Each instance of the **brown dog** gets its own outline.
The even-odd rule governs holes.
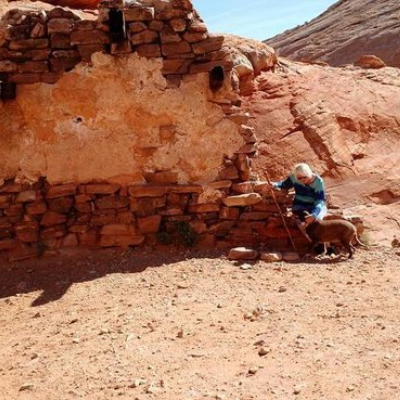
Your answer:
[[[306,227],[306,232],[311,240],[310,251],[312,251],[315,246],[320,243],[330,243],[341,243],[349,253],[349,259],[351,259],[355,251],[353,241],[364,247],[368,247],[360,242],[358,236],[356,227],[350,222],[346,220],[336,219],[338,220],[316,220]]]

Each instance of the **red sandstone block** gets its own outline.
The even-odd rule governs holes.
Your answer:
[[[125,20],[126,22],[145,21],[152,21],[154,18],[155,12],[153,7],[149,7],[138,6],[130,8],[124,10],[124,14]]]
[[[69,233],[62,241],[62,247],[74,247],[78,246],[78,238],[76,234],[72,233]]]
[[[63,238],[66,232],[66,226],[64,225],[56,225],[58,226],[54,226],[46,228],[41,230],[40,235],[41,239],[44,240],[49,240],[57,238]]]
[[[150,234],[157,233],[159,230],[161,222],[162,219],[160,215],[153,215],[155,216],[151,216],[143,218],[139,218],[138,221],[138,225],[140,233],[145,234]]]
[[[129,187],[129,192],[130,196],[135,197],[158,197],[162,196],[166,194],[167,190],[166,186],[158,185],[134,185]]]
[[[98,244],[102,247],[117,247],[134,246],[141,245],[145,240],[145,236],[141,235],[102,235]]]
[[[197,205],[190,205],[188,208],[188,212],[191,213],[206,213],[219,212],[220,210],[220,206],[217,204],[201,204]]]
[[[202,234],[204,235],[199,235],[194,246],[195,248],[200,249],[212,249],[214,248],[216,243],[216,239],[215,235],[211,234]]]
[[[214,36],[210,35],[207,39],[197,43],[193,43],[192,47],[195,54],[202,54],[216,51],[220,50],[224,41],[224,37],[222,36]]]
[[[0,251],[7,251],[13,249],[18,246],[19,242],[17,240],[8,238],[6,239],[0,240]]]
[[[270,213],[266,212],[245,212],[241,214],[240,219],[243,220],[248,220],[252,221],[265,220],[269,217],[270,217]]]
[[[105,44],[110,42],[109,36],[104,32],[100,30],[96,29],[97,30],[76,30],[71,33],[71,45],[90,44]]]
[[[88,225],[83,223],[82,224],[76,223],[78,224],[71,225],[68,230],[72,233],[84,233],[88,231]]]
[[[220,219],[235,220],[239,219],[240,211],[240,209],[232,207],[224,207],[222,208],[221,208],[219,216]]]
[[[134,235],[136,234],[136,230],[135,226],[131,225],[119,224],[108,224],[110,225],[106,225],[101,228],[100,233],[102,235]]]
[[[65,223],[67,219],[66,215],[60,214],[56,212],[52,211],[46,211],[46,212],[41,219],[40,224],[44,226],[52,226],[60,224]]]
[[[1,186],[0,187],[0,193],[17,193],[22,191],[23,190],[23,186],[21,183],[17,183],[12,181],[7,181]]]
[[[61,185],[50,187],[46,194],[46,199],[51,199],[64,196],[75,195],[77,185],[72,183],[70,184]]]
[[[95,230],[88,230],[87,232],[79,234],[78,237],[80,246],[89,247],[91,247],[96,246],[98,239],[98,232]]]
[[[192,193],[196,193],[200,194],[204,192],[203,186],[199,185],[172,185],[167,187],[167,191],[168,193],[185,194],[187,193],[191,194]]]
[[[152,58],[160,57],[162,56],[160,44],[145,44],[137,47],[136,50],[139,55],[143,57]]]
[[[53,199],[49,199],[48,202],[49,208],[50,210],[58,213],[65,214],[69,213],[72,207],[74,202],[74,198],[70,196],[69,197],[65,196],[66,197],[61,197]]]
[[[117,218],[115,214],[111,214],[113,215],[104,215],[92,216],[90,219],[90,225],[96,227],[100,227],[106,225],[113,224],[117,222]]]
[[[91,203],[87,202],[88,203],[82,203],[76,204],[75,203],[74,208],[80,212],[85,213],[90,213],[94,208],[94,207]]]
[[[164,60],[164,62],[162,72],[165,75],[184,75],[188,73],[192,60],[184,59],[168,59]]]
[[[129,206],[129,201],[128,197],[122,196],[113,195],[109,196],[105,196],[101,197],[96,200],[95,201],[96,208],[100,210],[109,209],[118,209],[123,208]]]
[[[15,226],[15,233],[17,237],[21,242],[28,243],[35,243],[38,241],[39,237],[39,226],[37,222],[24,222],[26,223],[22,223]]]
[[[81,185],[83,188],[83,193],[90,194],[115,194],[121,187],[121,185],[117,184],[108,184],[104,183],[106,184],[93,184]],[[80,189],[81,191],[81,186]]]
[[[38,248],[37,246],[19,245],[18,246],[10,251],[9,256],[9,261],[13,262],[16,261],[21,261],[27,259],[35,258],[39,257],[40,253]]]

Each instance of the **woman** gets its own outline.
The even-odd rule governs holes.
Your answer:
[[[305,212],[307,212],[312,215],[305,218],[306,224],[309,224],[316,219],[321,220],[326,216],[327,212],[326,200],[324,183],[321,177],[313,173],[310,167],[304,163],[296,165],[292,174],[288,178],[283,181],[274,183],[271,185],[275,188],[287,190],[293,188],[295,191],[295,196],[293,206],[293,213],[297,216],[303,217]]]

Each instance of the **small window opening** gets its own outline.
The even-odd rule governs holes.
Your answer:
[[[209,83],[211,90],[215,91],[219,90],[223,86],[225,78],[225,72],[222,66],[215,66],[209,73]]]
[[[109,14],[109,22],[110,36],[111,40],[113,43],[122,41],[126,38],[125,23],[123,10],[115,9],[110,9]]]
[[[16,83],[12,82],[0,82],[0,99],[3,100],[14,100],[16,97]]]

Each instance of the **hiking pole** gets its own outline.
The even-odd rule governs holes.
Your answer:
[[[298,253],[297,249],[292,236],[286,222],[282,211],[275,195],[269,175],[266,170],[264,170],[267,181],[269,185],[271,191],[272,197],[277,207],[285,229],[288,234],[290,242],[295,252]]]

